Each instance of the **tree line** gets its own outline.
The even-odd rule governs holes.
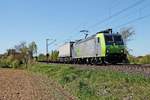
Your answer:
[[[30,63],[31,64],[35,61],[34,59],[34,55],[37,55],[37,45],[34,41],[28,44],[26,42],[22,42],[17,45],[14,46],[14,48],[8,49],[7,52],[0,56],[0,66],[3,67],[17,68],[23,66],[25,66],[26,69]]]
[[[0,67],[15,68],[27,68],[31,65],[39,61],[47,61],[47,58],[45,54],[39,54],[38,56],[37,52],[38,48],[37,45],[34,41],[28,44],[25,42],[21,42],[13,47],[13,48],[7,50],[6,53],[5,53],[1,55],[0,56]],[[48,57],[48,61],[55,61],[59,58],[58,57],[59,52],[55,50],[53,52],[52,50],[49,54],[50,56]]]

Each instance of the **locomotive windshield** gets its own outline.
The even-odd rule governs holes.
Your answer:
[[[113,38],[114,36],[114,41],[116,45],[123,45],[123,41],[121,35],[114,35]]]
[[[113,39],[112,35],[105,35],[106,46],[107,45],[112,45],[113,43]]]
[[[113,45],[115,42],[115,45],[123,45],[123,41],[121,35],[105,35],[105,39],[106,45]]]

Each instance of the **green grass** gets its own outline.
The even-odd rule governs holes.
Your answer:
[[[150,78],[145,78],[144,76],[140,75],[132,75],[124,73],[112,71],[110,70],[98,70],[90,69],[92,70],[84,69],[80,69],[73,67],[71,66],[73,65],[57,65],[53,64],[49,65],[43,64],[37,64],[33,66],[28,69],[33,72],[42,74],[47,76],[56,81],[60,84],[71,93],[75,96],[79,98],[81,100],[120,100],[130,98],[134,100],[145,100],[145,99],[149,100],[150,98]]]

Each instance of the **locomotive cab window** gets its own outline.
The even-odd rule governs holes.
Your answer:
[[[120,35],[116,36],[118,35],[114,36],[114,41],[122,41],[122,39]]]
[[[113,39],[112,35],[105,35],[105,39],[106,45],[112,45],[113,43]]]
[[[99,44],[100,42],[100,38],[98,36],[97,41]]]
[[[121,35],[115,35],[114,38],[115,44],[118,45],[123,45],[123,41]]]
[[[113,42],[113,39],[111,35],[105,35],[105,40],[108,42]]]

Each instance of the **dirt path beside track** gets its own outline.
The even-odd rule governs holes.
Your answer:
[[[4,69],[0,69],[0,100],[73,100],[73,97],[68,94],[68,92],[64,91],[64,89],[59,86],[58,86],[54,83],[45,77],[37,75],[35,75],[31,74],[24,70],[5,69]]]

